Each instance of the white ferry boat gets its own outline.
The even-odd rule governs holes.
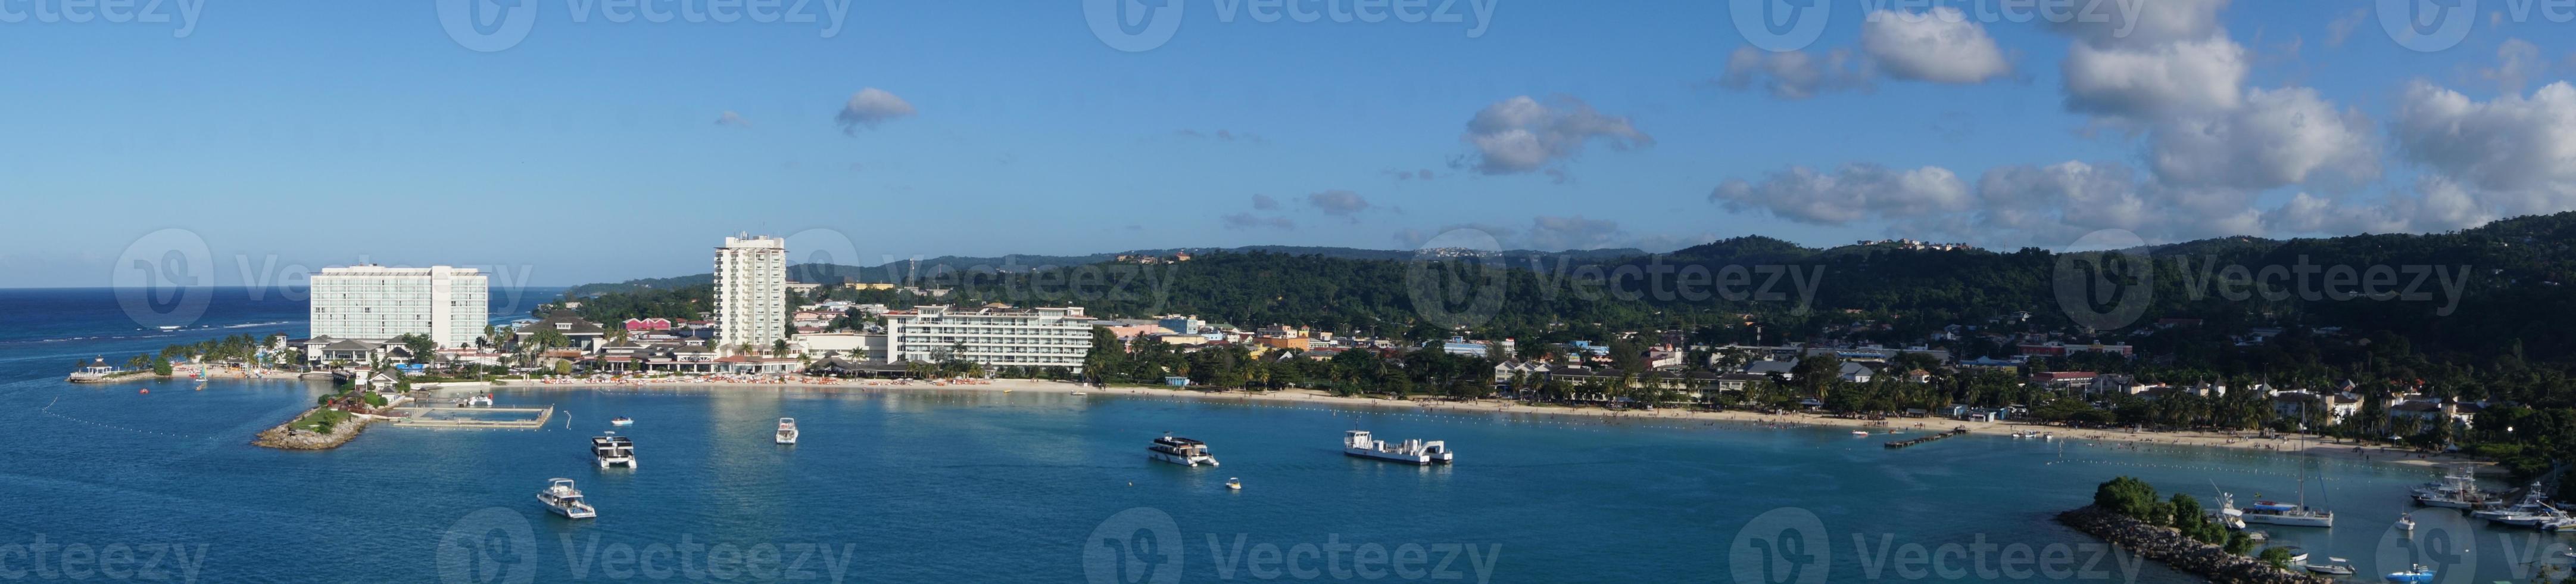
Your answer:
[[[783,445],[792,445],[797,443],[799,432],[794,418],[779,418],[775,436],[775,443]]]
[[[114,367],[107,365],[103,358],[96,358],[93,363],[69,375],[65,380],[72,383],[95,383],[105,381],[120,371]]]
[[[1346,432],[1344,443],[1346,455],[1356,457],[1416,464],[1451,463],[1454,457],[1443,441],[1406,440],[1400,443],[1390,443],[1374,439],[1369,431],[1354,430]]]
[[[568,518],[579,519],[595,518],[596,510],[586,502],[582,493],[574,487],[574,481],[566,478],[552,478],[548,487],[538,493],[537,498],[553,512]]]
[[[621,436],[601,436],[592,438],[592,452],[599,467],[604,469],[621,466],[635,469],[638,465],[631,439]]]
[[[1156,439],[1149,449],[1149,456],[1155,460],[1188,466],[1218,466],[1219,462],[1209,454],[1207,445],[1200,441],[1188,438],[1167,435]]]

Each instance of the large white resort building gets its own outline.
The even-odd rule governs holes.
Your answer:
[[[470,346],[489,323],[488,278],[475,269],[443,266],[408,268],[363,265],[347,267],[326,267],[310,281],[310,336],[346,340],[385,341],[409,334],[423,335],[443,347]]]
[[[884,313],[887,361],[935,362],[944,353],[989,367],[1063,367],[1079,372],[1091,342],[1094,321],[1079,307],[1045,308],[1013,308],[994,306],[980,308],[925,306],[910,310]]]
[[[742,354],[745,347],[751,352],[771,352],[775,342],[785,339],[790,315],[786,303],[787,250],[783,239],[765,236],[757,237],[726,237],[724,246],[717,248],[715,255],[714,323],[717,328],[717,350],[724,355]]]

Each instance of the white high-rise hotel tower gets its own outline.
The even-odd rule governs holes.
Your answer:
[[[787,256],[784,240],[762,235],[758,237],[727,237],[715,255],[715,324],[717,328],[717,350],[724,355],[741,354],[746,346],[753,352],[768,352],[777,341],[784,339],[789,316],[785,305]]]
[[[384,342],[410,333],[424,336],[447,348],[471,345],[489,322],[488,279],[476,269],[451,267],[405,268],[362,265],[347,267],[327,267],[311,277],[310,332],[311,336]]]

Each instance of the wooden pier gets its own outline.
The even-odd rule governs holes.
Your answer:
[[[432,407],[398,408],[397,412],[404,415],[393,423],[399,426],[414,427],[489,429],[536,429],[544,427],[554,414],[554,406],[540,408],[478,407]],[[532,419],[499,420],[479,419],[480,415],[511,413],[535,415]]]
[[[1888,442],[1883,445],[1889,449],[1899,449],[1951,437],[1968,434],[1968,430],[1963,426],[1947,432],[1905,440]]]

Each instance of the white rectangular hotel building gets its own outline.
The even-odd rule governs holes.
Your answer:
[[[310,334],[315,337],[383,341],[409,334],[423,335],[444,347],[469,346],[489,323],[488,278],[475,269],[438,266],[423,268],[394,268],[372,265],[324,268],[310,279]]]
[[[887,361],[934,361],[934,352],[944,349],[962,349],[956,357],[990,367],[1063,367],[1079,372],[1090,346],[1094,321],[1079,307],[1047,308],[956,308],[925,305],[909,311],[895,311],[884,314]]]
[[[717,350],[724,355],[740,354],[742,347],[749,346],[753,352],[769,352],[776,342],[785,338],[789,315],[785,304],[787,256],[783,238],[763,237],[727,237],[715,255],[715,323],[717,327]]]

